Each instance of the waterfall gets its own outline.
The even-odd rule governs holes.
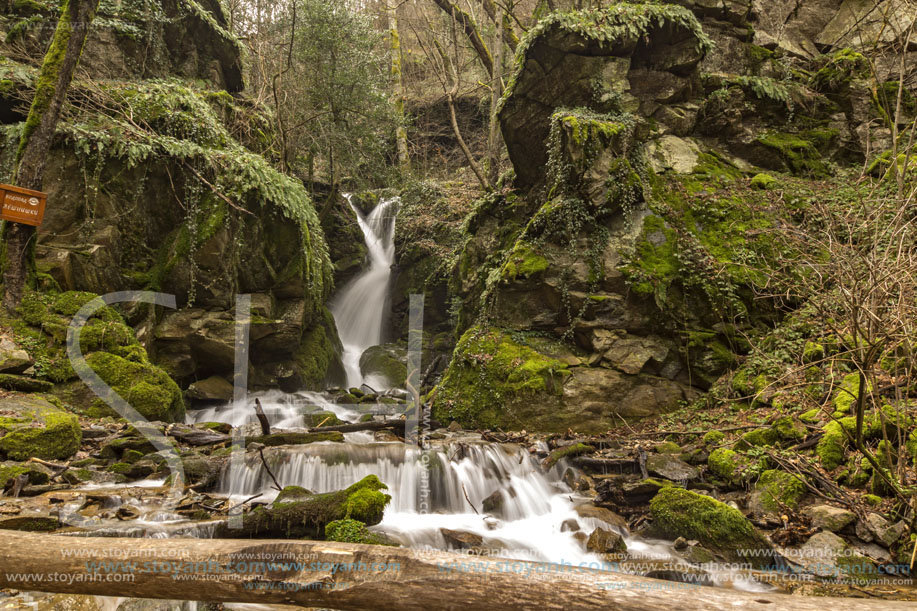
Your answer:
[[[359,363],[361,355],[368,348],[382,343],[383,326],[391,269],[395,256],[394,240],[395,218],[401,198],[383,198],[369,214],[365,215],[352,203],[351,195],[345,195],[356,215],[368,250],[368,265],[341,290],[330,305],[343,347],[342,360],[346,371],[348,387],[359,387],[364,381]]]
[[[482,546],[496,555],[539,561],[569,561],[598,560],[596,556],[585,551],[569,530],[570,520],[576,521],[586,534],[598,526],[610,528],[607,524],[577,515],[569,488],[560,481],[558,468],[545,473],[524,448],[518,446],[474,443],[447,444],[428,451],[398,443],[321,443],[293,448],[264,449],[264,453],[271,470],[282,484],[301,486],[313,492],[327,492],[343,489],[368,475],[377,475],[387,486],[392,499],[385,511],[383,522],[373,528],[410,547],[444,549],[450,547],[440,529],[455,530],[482,536]],[[240,500],[260,492],[265,502],[277,495],[259,456],[251,454],[246,457],[245,468],[221,477],[220,492]],[[484,510],[484,499],[499,496],[499,509],[489,512]]]

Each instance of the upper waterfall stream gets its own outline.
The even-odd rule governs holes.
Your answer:
[[[356,215],[360,227],[363,232],[368,253],[368,263],[360,273],[341,289],[330,305],[343,347],[342,359],[346,373],[348,387],[360,387],[364,382],[377,389],[384,381],[363,378],[359,359],[367,348],[382,343],[385,305],[388,301],[388,290],[395,253],[394,242],[395,219],[400,203],[400,198],[382,198],[369,214],[364,214],[353,202],[349,194],[345,196]]]

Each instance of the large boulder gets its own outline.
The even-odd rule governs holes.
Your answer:
[[[218,0],[155,0],[139,6],[130,2],[102,2],[90,29],[79,67],[96,79],[123,79],[177,76],[206,81],[219,88],[234,92],[242,91],[244,85],[240,42],[230,33],[228,20]],[[0,17],[0,55],[14,55],[11,51],[17,47],[27,49],[32,57],[41,58],[51,38],[57,18],[58,3],[43,0],[25,1],[3,0],[4,12]]]
[[[33,458],[48,460],[62,460],[71,457],[79,448],[82,436],[77,417],[36,396],[4,397],[0,414],[0,453],[10,460],[23,461]]]
[[[175,295],[179,310],[128,307],[128,317],[153,357],[183,386],[214,375],[233,375],[236,294],[252,294],[251,346],[252,386],[293,390],[321,385],[340,348],[334,323],[324,306],[332,288],[332,270],[319,218],[302,183],[277,171],[263,155],[264,142],[236,140],[240,122],[252,122],[266,133],[272,130],[264,112],[249,101],[173,79],[145,81],[141,87],[130,81],[102,81],[99,93],[105,103],[82,105],[61,124],[47,162],[44,185],[51,202],[37,237],[36,258],[44,289],[92,291],[101,294],[127,289],[155,291]],[[0,159],[13,154],[19,138],[0,133]]]
[[[711,45],[693,14],[683,7],[620,3],[606,8],[572,13],[555,13],[541,20],[528,35],[526,46],[517,52],[517,66],[503,99],[500,115],[501,127],[510,157],[516,170],[516,184],[526,188],[542,181],[548,158],[547,144],[552,113],[559,108],[591,107],[602,112],[638,111],[645,116],[655,116],[660,107],[686,101],[691,94],[696,68]]]

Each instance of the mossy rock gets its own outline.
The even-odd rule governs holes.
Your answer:
[[[859,373],[851,373],[844,377],[832,401],[835,410],[834,417],[840,417],[851,414],[851,407],[854,404],[859,393]]]
[[[181,390],[165,371],[148,363],[139,363],[105,352],[95,352],[86,357],[87,362],[100,378],[147,420],[166,422],[180,422],[184,419],[185,407]],[[107,415],[112,410],[99,399],[93,403],[93,413],[97,415]]]
[[[304,414],[304,420],[306,425],[310,428],[321,426],[334,426],[344,424],[333,412],[327,411],[323,411],[321,412]]]
[[[391,388],[404,386],[407,378],[406,350],[400,346],[388,345],[371,347],[364,351],[360,358],[359,363],[362,375],[366,378],[380,378],[384,386]],[[376,384],[369,382],[375,388]]]
[[[845,428],[849,434],[855,432],[855,418],[850,417],[837,421],[832,421],[826,424],[823,430],[824,434],[816,447],[816,454],[824,468],[830,470],[843,464],[848,443],[848,437],[844,430]]]
[[[806,491],[805,485],[797,477],[782,471],[772,469],[763,472],[755,486],[752,504],[758,505],[766,512],[774,513],[784,511],[788,509],[795,510]]]
[[[733,450],[728,448],[719,448],[710,453],[707,464],[711,473],[728,484],[734,487],[741,487],[745,479],[744,472],[748,469],[752,462],[748,457]]]
[[[702,439],[704,445],[708,446],[712,446],[721,444],[725,438],[725,434],[720,431],[710,431],[704,435]]]
[[[3,399],[3,410],[15,413],[15,417],[4,417],[0,423],[0,453],[13,460],[27,460],[33,457],[48,460],[59,460],[68,458],[78,451],[82,438],[82,433],[76,416],[62,410],[45,400],[37,397],[26,396]]]
[[[486,329],[476,326],[469,329],[458,342],[451,364],[436,391],[432,410],[434,418],[443,422],[456,421],[464,428],[486,428],[501,427],[517,428],[521,424],[507,414],[515,407],[529,406],[534,402],[557,403],[561,395],[564,381],[570,374],[567,364],[519,342],[508,333],[499,329]]]
[[[776,178],[768,174],[761,173],[756,175],[751,179],[750,186],[755,189],[764,190],[768,190],[774,187],[778,182]]]
[[[26,462],[22,463],[10,461],[0,462],[0,491],[4,488],[10,480],[21,475],[27,475],[29,484],[38,485],[47,484],[50,479],[50,474],[47,469],[32,462]]]
[[[779,440],[779,436],[776,430],[772,428],[760,428],[748,432],[742,435],[740,439],[736,442],[734,446],[736,450],[744,451],[754,447],[765,447],[775,445]]]
[[[709,497],[703,496],[674,486],[661,489],[650,502],[650,513],[653,519],[652,534],[673,540],[678,537],[697,540],[705,547],[727,560],[750,563],[755,568],[762,569],[773,566],[773,546],[752,525],[740,511]]]
[[[555,449],[549,455],[543,462],[544,467],[548,469],[552,468],[559,461],[564,458],[570,458],[596,451],[594,447],[590,445],[582,443],[576,443],[570,445]]]
[[[353,543],[383,545],[393,546],[394,544],[386,538],[369,530],[363,522],[349,518],[346,518],[328,523],[325,528],[325,539],[329,541],[335,541],[349,543]]]
[[[792,416],[782,416],[771,426],[780,441],[789,442],[797,442],[803,439],[806,434],[806,428],[798,422],[795,421]]]

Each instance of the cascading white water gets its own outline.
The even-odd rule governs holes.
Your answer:
[[[344,408],[329,401],[327,397],[317,392],[301,391],[294,393],[284,393],[280,391],[269,391],[251,396],[249,405],[238,407],[233,403],[189,411],[185,414],[188,423],[211,422],[224,422],[236,427],[255,421],[255,413],[250,404],[256,396],[260,401],[271,427],[281,429],[300,428],[305,426],[304,415],[308,413],[323,412],[333,412],[340,420],[353,421],[358,417],[357,412]]]
[[[348,387],[359,386],[365,382],[378,390],[383,385],[382,380],[364,380],[359,363],[361,356],[366,349],[382,342],[384,310],[395,252],[394,243],[395,218],[401,198],[383,198],[368,215],[364,215],[353,203],[349,193],[346,197],[355,212],[368,250],[368,265],[338,293],[330,305],[343,347],[342,359],[346,373]]]
[[[484,547],[506,557],[554,562],[565,561],[599,561],[598,557],[586,552],[570,531],[563,530],[564,521],[576,520],[586,533],[598,526],[609,528],[607,524],[577,515],[567,487],[560,482],[556,470],[545,474],[522,447],[478,443],[447,445],[428,451],[425,459],[419,448],[398,443],[353,444],[328,443],[281,450],[265,450],[265,456],[277,479],[287,485],[298,485],[315,492],[339,491],[368,475],[376,475],[388,486],[392,499],[385,511],[383,522],[374,528],[411,547],[445,549],[449,547],[441,531],[447,529],[473,533],[482,537]],[[277,495],[270,487],[271,480],[258,455],[249,455],[244,469],[222,479],[221,491],[238,500],[261,492],[265,501]],[[483,500],[495,493],[500,494],[502,507],[490,516],[483,511]]]

